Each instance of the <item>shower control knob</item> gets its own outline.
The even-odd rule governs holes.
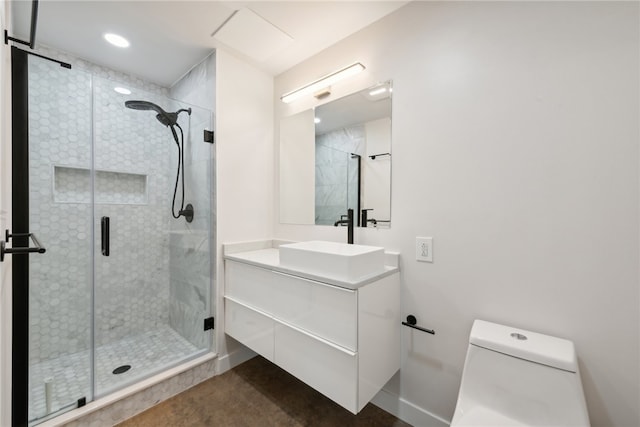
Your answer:
[[[186,205],[185,209],[179,211],[179,216],[184,216],[186,221],[190,224],[193,220],[194,214],[194,209],[191,203]]]

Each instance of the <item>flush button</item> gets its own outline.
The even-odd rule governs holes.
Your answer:
[[[510,334],[511,337],[518,340],[527,340],[527,337],[524,335],[517,333],[516,334],[515,332]]]

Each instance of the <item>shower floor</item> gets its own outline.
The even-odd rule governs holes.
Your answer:
[[[124,384],[149,375],[196,353],[199,349],[193,345],[166,324],[153,330],[101,346],[96,349],[96,393],[102,395]],[[90,370],[91,352],[87,350],[53,359],[30,366],[30,378],[29,419],[32,420],[46,416],[45,383],[46,378],[53,378],[51,406],[52,412],[76,403],[78,399],[85,397],[89,398],[91,394],[91,374]],[[120,374],[112,374],[113,370],[124,365],[131,365],[130,370]]]

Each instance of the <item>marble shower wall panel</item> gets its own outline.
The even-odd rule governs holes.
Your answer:
[[[179,123],[188,131],[185,136],[185,203],[191,203],[194,207],[194,221],[189,224],[182,220],[171,222],[170,255],[170,292],[169,325],[198,348],[206,348],[209,344],[210,332],[203,331],[203,321],[210,313],[209,303],[212,290],[211,259],[215,259],[215,249],[211,242],[215,227],[215,212],[214,208],[215,190],[213,183],[215,159],[215,145],[203,142],[203,130],[213,130],[212,116],[211,112],[215,109],[215,55],[213,54],[196,66],[171,88],[171,97],[191,104],[192,112],[187,125],[187,116],[181,116]],[[175,108],[186,108],[184,104],[176,103]]]
[[[348,153],[316,144],[316,164],[315,197],[316,203],[315,216],[316,218],[315,223],[319,225],[333,225],[341,216],[346,214],[348,198],[346,183],[347,177]]]
[[[351,153],[365,156],[366,138],[364,126],[358,125],[333,131],[316,136],[316,183],[315,192],[316,204],[315,209],[316,225],[333,225],[342,215],[346,215],[348,208],[357,209],[357,176],[356,160],[350,158]]]
[[[171,279],[170,294],[169,323],[173,329],[178,332],[193,345],[200,349],[208,347],[208,333],[203,330],[203,322],[208,313],[208,306],[209,292],[201,284],[210,283],[209,239],[206,233],[182,232],[172,232],[170,242],[171,257],[170,262]]]
[[[214,52],[194,67],[170,89],[171,98],[181,100],[191,104],[200,106],[210,111],[215,111],[215,91],[216,69],[216,57]]]
[[[194,206],[194,219],[190,224],[182,219],[171,222],[170,253],[170,291],[169,324],[192,344],[200,349],[208,347],[210,333],[203,330],[203,321],[208,316],[211,281],[210,276],[211,269],[210,248],[211,201],[210,178],[212,174],[210,154],[213,146],[204,142],[202,129],[209,128],[209,120],[196,124],[192,124],[188,127],[191,131],[185,135],[185,204],[190,203]],[[203,115],[201,108],[193,107],[192,118]]]

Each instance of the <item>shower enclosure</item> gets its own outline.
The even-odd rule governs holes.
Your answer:
[[[212,128],[212,111],[170,99],[161,93],[149,93],[80,71],[66,69],[43,59],[16,52],[11,61],[23,63],[25,71],[12,71],[19,86],[21,73],[29,97],[24,119],[28,125],[28,170],[13,162],[14,173],[29,173],[23,190],[28,196],[26,225],[47,250],[44,254],[14,257],[14,280],[28,279],[28,323],[14,330],[14,359],[28,360],[28,366],[14,365],[14,415],[24,414],[32,425],[146,378],[209,351],[212,345],[211,268],[213,145],[203,141],[204,131]],[[191,113],[176,115],[176,124],[183,132],[183,150],[172,134],[172,126],[156,121],[155,113],[125,108],[125,101],[145,100],[170,112],[190,109]],[[192,221],[172,215],[172,198],[193,206]],[[21,378],[29,381],[23,394],[19,396]],[[23,315],[20,302],[14,304],[15,316]],[[22,401],[27,394],[28,408],[16,408]],[[14,202],[14,219],[21,214],[20,209]],[[26,331],[28,343],[18,336]],[[14,84],[14,96],[21,94]]]

